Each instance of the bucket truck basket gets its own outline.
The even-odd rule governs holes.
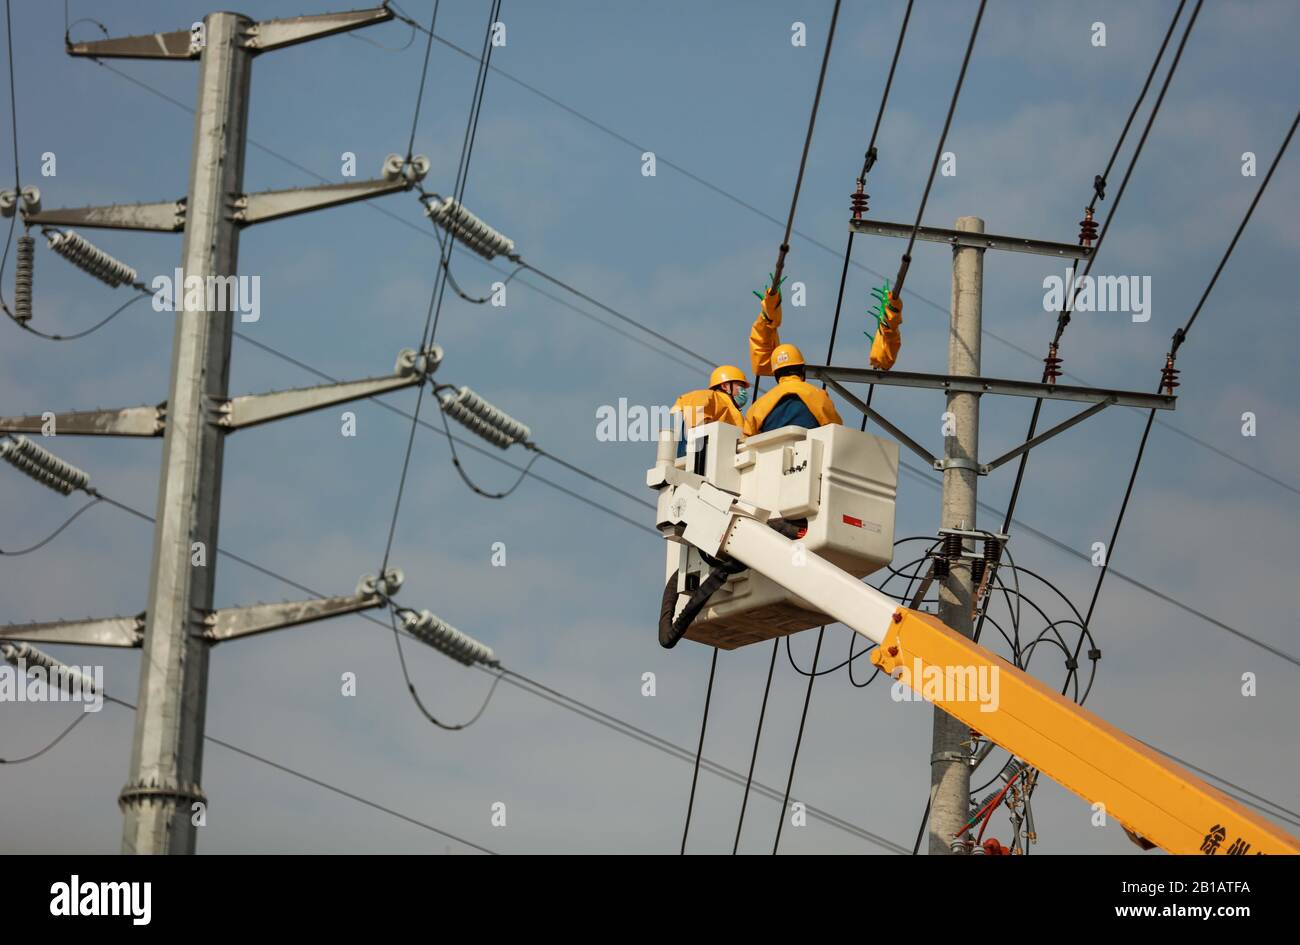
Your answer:
[[[669,485],[676,482],[709,483],[765,510],[802,533],[793,553],[813,552],[860,579],[892,561],[899,454],[898,444],[836,424],[810,429],[788,426],[744,439],[736,426],[716,422],[693,428],[684,457],[674,457],[676,440],[669,432],[661,438],[657,465],[648,472],[647,484],[660,490],[660,504],[669,501]],[[727,650],[833,622],[815,607],[758,573],[745,569],[729,577],[691,624],[684,637]],[[664,580],[677,582],[676,616],[713,568],[698,549],[680,541],[668,540]],[[671,540],[665,508],[660,507],[657,522]]]

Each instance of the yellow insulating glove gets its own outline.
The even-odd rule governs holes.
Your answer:
[[[890,370],[895,363],[901,346],[902,301],[891,290],[886,308],[886,319],[882,321],[874,337],[869,357],[871,367],[878,370]]]

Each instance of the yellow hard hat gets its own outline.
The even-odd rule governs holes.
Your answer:
[[[714,389],[727,382],[738,382],[747,387],[749,386],[745,375],[738,367],[731,365],[723,365],[714,369],[709,378],[709,388]]]
[[[805,365],[804,357],[798,347],[792,344],[781,344],[774,351],[771,358],[771,364],[774,372],[785,368]]]

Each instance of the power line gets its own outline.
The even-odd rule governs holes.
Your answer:
[[[657,537],[661,537],[656,530],[590,498],[567,488],[534,472],[528,472],[529,477],[584,504],[601,511]],[[329,382],[338,382],[338,378],[332,376],[271,346],[236,331],[233,336],[275,357]],[[474,443],[438,428],[424,420],[419,420],[419,426],[445,437],[459,446],[476,452],[519,473],[524,473],[525,469]],[[648,508],[655,508],[652,503],[626,492],[619,487],[577,467],[549,453],[538,451],[541,455],[566,468],[580,473],[590,480],[618,492]],[[412,419],[413,415],[377,397],[369,397],[370,401],[382,408],[407,419]]]
[[[602,710],[513,670],[503,668],[503,681],[533,695],[687,763],[693,763],[694,752]],[[807,811],[832,826],[896,853],[906,854],[908,850],[900,845],[813,805],[806,804]],[[216,553],[312,596],[323,596],[322,592],[228,550],[218,547]],[[703,757],[700,767],[741,786],[747,781],[741,773]],[[153,522],[153,516],[104,495],[103,501],[147,522]],[[756,780],[753,789],[771,800],[778,800],[781,792]],[[366,613],[357,613],[357,617],[384,629],[389,629],[385,623]],[[1045,536],[1028,526],[1021,526],[1026,530],[1055,543],[1055,539]],[[1275,802],[1253,795],[1271,805],[1286,810]],[[494,672],[478,665],[479,670],[490,675]],[[1202,771],[1206,774],[1226,783],[1224,778]]]
[[[1300,660],[1295,657],[1257,639],[1165,593],[1116,569],[1111,569],[1117,577],[1150,595],[1197,617],[1216,627],[1257,645],[1295,665],[1300,666]],[[600,509],[634,526],[657,535],[657,532],[619,513],[615,512],[534,473],[529,473],[533,478],[584,503]],[[268,352],[330,381],[338,380],[245,335],[235,331],[235,336]],[[1038,537],[1075,556],[1088,560],[1088,557],[1044,532],[1015,520],[1015,524]],[[188,111],[193,110],[167,95],[140,82],[133,77],[101,62],[100,65]],[[475,449],[503,464],[519,470],[520,468],[466,441],[458,439],[457,442],[469,449]],[[1156,421],[1162,425],[1199,444],[1214,449],[1211,445],[1180,429],[1162,421]],[[1234,461],[1294,492],[1300,491],[1239,460]],[[935,488],[939,485],[924,473],[904,462],[903,466]],[[381,400],[373,400],[381,407],[409,418],[410,415]],[[979,505],[989,511],[996,511],[1000,516],[1007,510],[996,510],[981,501]],[[1030,357],[1034,356],[1020,346],[1010,345],[1016,350]],[[305,167],[295,164],[300,170],[326,180]],[[403,224],[408,222],[394,215],[388,214]],[[823,244],[812,242],[822,248],[835,252]],[[268,151],[283,160],[291,160],[282,156]],[[267,150],[264,146],[249,142],[263,150]],[[989,332],[984,332],[997,340],[1002,340]],[[416,227],[417,231],[428,234],[426,230]],[[388,213],[380,207],[373,207],[378,211]],[[435,432],[443,432],[431,427],[427,427]],[[922,297],[913,293],[916,298]],[[1070,378],[1075,376],[1067,374]]]
[[[524,263],[523,267],[529,271],[533,272],[560,288],[565,290],[608,313],[634,326],[655,338],[679,350],[703,364],[711,365],[713,361],[702,356],[694,349],[676,342],[662,333],[649,328],[637,320],[623,314],[570,285],[530,264]]]
[[[901,297],[906,275],[911,261],[911,252],[922,221],[923,215],[942,154],[942,152],[964,81],[966,73],[985,9],[987,0],[980,0],[980,5],[977,11],[954,90],[950,102],[942,131],[938,143],[913,227],[896,276],[893,292]]]
[[[1152,596],[1199,618],[1211,625],[1259,647],[1300,668],[1300,658],[1277,648],[1213,617],[1115,568],[1111,568],[1110,572],[1120,579]],[[1072,547],[1066,543],[1018,519],[1012,519],[1012,524],[1026,532],[1080,560],[1091,562],[1090,556]],[[900,467],[918,480],[937,490],[942,487],[929,474],[905,461],[900,461]],[[999,509],[979,499],[977,503],[982,510],[1001,516],[1005,510]]]
[[[1103,199],[1104,188],[1134,120],[1147,94],[1183,10],[1186,0],[1179,0],[1179,4],[1171,21],[1155,58],[1121,132],[1104,170],[1094,181],[1094,194],[1088,206],[1091,210],[1099,199]]]
[[[419,122],[424,91],[427,78],[432,42],[433,32],[436,26],[436,20],[440,4],[439,0],[435,0],[428,31],[429,37],[426,46],[419,85],[414,111],[406,156],[408,162],[412,159],[414,151],[414,142]],[[411,35],[415,35],[414,30]]]
[[[462,203],[482,103],[485,91],[485,80],[491,49],[490,42],[492,30],[501,1],[494,0],[483,40],[485,53],[472,96],[453,192],[457,204]],[[435,339],[446,287],[445,275],[450,252],[449,247],[455,243],[455,229],[449,231],[446,248],[440,246],[440,267],[436,272],[420,343],[416,350],[422,352],[430,349]],[[416,402],[404,455],[391,521],[379,574],[386,569],[394,540],[425,389],[425,384],[421,383],[418,388]]]
[[[772,856],[777,854],[796,769],[813,688],[817,674],[817,667],[821,647],[826,629],[824,625],[819,629],[811,674],[809,676],[796,741],[791,761],[772,851]]]
[[[766,712],[777,655],[780,647],[780,639],[773,639],[772,654],[766,679],[748,772],[746,778],[742,801],[732,853],[735,855],[738,851],[748,799],[753,781],[753,775]]]
[[[709,711],[718,658],[718,648],[714,645],[712,654],[704,707],[700,728],[699,742],[695,757],[690,794],[679,854],[685,855],[690,823],[692,814],[702,754],[709,715]]]
[[[80,711],[75,719],[62,730],[55,738],[40,749],[27,755],[10,759],[0,757],[0,765],[17,765],[33,761],[38,759],[53,749],[83,721],[92,714],[86,711]]]
[[[386,806],[328,782],[224,740],[205,733],[204,740],[272,768],[415,826],[489,855],[497,855],[494,851],[474,842]],[[125,700],[105,695],[105,700],[136,712],[137,706]]]
[[[1175,60],[1175,64],[1177,64],[1177,60]],[[1184,39],[1186,39],[1186,36],[1184,36]],[[432,32],[431,30],[430,32]],[[1193,317],[1195,317],[1194,315]]]
[[[857,179],[857,191],[853,198],[855,215],[860,204],[863,213],[867,208],[867,200],[864,191],[867,177],[877,158],[876,140],[880,128],[909,23],[914,0],[908,0],[886,81],[860,174]],[[832,363],[834,345],[837,333],[856,231],[851,228],[847,240],[826,359],[827,364]],[[874,383],[868,393],[869,405]]]
[[[18,127],[16,111],[16,90],[12,36],[11,7],[10,0],[6,0],[5,6],[6,20],[6,35],[9,64],[9,79],[11,106],[11,118],[15,183],[15,191],[21,195],[21,186],[18,135]]]
[[[794,221],[819,107],[840,9],[840,0],[835,0],[812,106],[810,111],[809,120],[787,221],[772,280],[772,291],[778,291],[785,259],[789,249],[789,239]]]
[[[1167,421],[1157,419],[1156,423],[1291,492],[1300,496],[1300,489],[1184,430]],[[641,149],[640,145],[496,66],[491,66],[492,71],[625,144]],[[662,351],[526,281],[519,278],[520,283],[535,292],[691,370],[695,367],[682,361],[672,352]],[[657,154],[657,161],[747,210],[776,225],[781,225],[781,221],[735,195]],[[94,60],[96,64],[149,93],[192,114],[193,108],[149,84],[100,60]],[[250,138],[250,145],[323,183],[330,180],[280,152]],[[436,235],[375,203],[367,202],[364,206],[428,238]],[[1038,363],[1038,355],[984,327],[982,334]],[[796,229],[792,233],[816,248],[840,258],[840,251]],[[655,334],[640,322],[587,296],[587,300],[646,332]],[[436,34],[435,40],[472,61],[478,61],[474,54]],[[913,291],[910,297],[946,314],[947,310],[942,304]],[[851,265],[878,278],[884,278],[886,274],[853,260]],[[469,253],[473,261],[503,275],[505,270]],[[1061,375],[1089,387],[1089,381],[1064,370]],[[579,297],[584,294],[555,279],[549,280]],[[423,31],[425,27],[408,20],[402,20]],[[688,350],[674,342],[670,342],[677,349]]]
[[[1126,170],[1094,251],[1085,265],[1083,277],[1088,276],[1113,221],[1168,89],[1176,72],[1182,53],[1199,13],[1202,0],[1197,0],[1197,4],[1180,40],[1177,50]],[[1064,298],[1042,378],[1044,383],[1051,381],[1060,364],[1056,356],[1059,343],[1070,320],[1070,309],[1084,283],[1080,282]],[[1159,65],[1183,9],[1180,1],[1139,97],[1121,134],[1121,142],[1128,132],[1132,120],[1145,96],[1151,80]],[[1008,534],[1021,491],[1031,450],[1025,450],[1020,456],[1008,505],[1003,519],[1002,532]],[[1034,438],[1044,399],[1038,396],[1035,401],[1025,439],[1027,443]],[[979,641],[988,607],[987,600],[974,631],[973,640]],[[1108,169],[1121,148],[1118,143],[1108,164]],[[1094,199],[1101,193],[1094,183]]]
[[[840,0],[836,0],[833,8],[806,133],[784,233],[771,279],[770,292],[779,293],[786,256],[789,250],[789,237],[794,223],[801,188],[814,131],[840,10]],[[780,834],[792,782],[807,711],[806,699],[789,775],[778,826],[776,844],[779,845]],[[709,710],[709,699],[706,695],[700,742],[696,760],[696,771],[698,775],[699,754],[703,751],[703,738]],[[752,776],[753,761],[751,761],[751,779],[747,779],[745,796],[742,800],[741,823]],[[687,813],[688,828],[695,791],[693,782],[691,794],[691,804]],[[760,717],[760,728],[755,738],[755,756],[761,731],[762,711]],[[754,391],[756,395],[762,378],[755,375]],[[711,669],[708,693],[712,690],[713,674]],[[715,646],[713,659],[716,666],[717,650]],[[812,679],[810,679],[808,695],[810,700]],[[765,691],[763,706],[765,711],[767,697]],[[681,850],[685,853],[685,835]],[[735,844],[739,842],[739,825]]]
[[[696,370],[695,365],[682,361],[676,354],[655,348],[646,341],[602,320],[524,279],[517,279],[519,283],[540,295],[692,371]],[[657,337],[658,333],[614,308],[598,301],[537,267],[529,264],[527,268],[556,285],[653,337]],[[191,114],[195,110],[190,106],[133,76],[100,60],[93,60],[96,64],[145,91]],[[332,183],[331,179],[322,175],[278,151],[249,137],[249,145],[323,183]],[[426,238],[438,239],[438,234],[418,225],[378,204],[366,201],[365,208],[382,215]],[[463,249],[473,261],[504,275],[505,270]],[[701,361],[695,351],[668,339],[673,347]]]
[[[558,706],[688,764],[693,764],[695,753],[688,749],[549,687],[507,669],[505,681]],[[806,810],[829,825],[897,854],[906,854],[906,849],[898,844],[811,804],[805,804]],[[737,771],[702,757],[701,768],[736,784],[745,784],[745,777]],[[780,791],[759,781],[753,781],[753,791],[771,800],[779,802],[782,796]]]
[[[533,679],[521,673],[502,667],[502,681],[660,751],[690,763],[694,756],[694,752]],[[806,810],[831,826],[896,853],[906,853],[905,849],[896,843],[820,808],[807,803]],[[323,597],[322,592],[229,550],[217,546],[216,553],[313,597]],[[702,757],[701,768],[736,784],[744,784],[744,777],[734,770]],[[147,522],[154,522],[153,516],[107,496],[101,496],[104,502]],[[773,800],[780,799],[780,791],[755,780],[754,790]],[[387,623],[363,612],[352,615],[386,630],[390,629]],[[497,673],[480,665],[475,667],[492,676]]]
[[[912,0],[908,0],[907,5],[869,142],[864,158],[863,167],[857,179],[857,193],[862,195],[867,175],[875,161],[877,152],[875,145],[903,44],[912,9]],[[741,806],[733,855],[737,852],[755,763],[764,723],[774,667],[780,644],[779,638],[774,641],[773,651],[759,713],[749,771]],[[850,230],[846,247],[828,348],[826,363],[831,363],[851,257],[855,232]],[[819,630],[818,643],[820,647],[824,626]],[[865,210],[865,197],[861,202]],[[787,654],[789,640],[787,636]],[[868,404],[871,396],[869,391]]]
[[[73,523],[79,516],[101,500],[99,497],[92,497],[90,501],[83,505],[59,526],[56,530],[43,540],[29,547],[14,551],[5,551],[0,548],[0,556],[16,557],[31,553],[44,547]]]
[[[1171,64],[1126,170],[1115,199],[1092,254],[1085,265],[1083,276],[1089,274],[1116,214],[1143,149],[1178,67],[1186,44],[1200,12],[1203,0],[1198,1],[1185,28]],[[1080,282],[1069,295],[1065,296],[1063,309],[1059,316],[1054,341],[1058,344],[1070,319],[1070,309],[1076,296],[1084,285]],[[1175,24],[1181,9],[1181,5],[1175,13]],[[1165,51],[1162,44],[1160,55]]]
[[[1292,138],[1300,121],[1300,111],[1296,116],[1222,257],[1186,324],[1174,333],[1166,369],[1162,377],[1162,386],[1173,384],[1173,364],[1178,350],[1186,338],[1238,243]],[[1089,606],[1085,623],[1090,621],[1115,549],[1115,545],[1144,455],[1155,413],[1153,408],[1149,413],[1126,489]]]

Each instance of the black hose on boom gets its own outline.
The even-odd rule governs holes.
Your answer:
[[[673,648],[685,634],[694,620],[715,592],[733,575],[745,570],[747,566],[728,556],[716,558],[702,553],[702,557],[712,566],[710,573],[694,592],[680,614],[674,619],[678,593],[677,588],[678,572],[674,571],[667,582],[662,596],[659,623],[659,643],[665,648]],[[791,540],[802,537],[806,528],[806,519],[795,521],[772,519],[767,524]]]

